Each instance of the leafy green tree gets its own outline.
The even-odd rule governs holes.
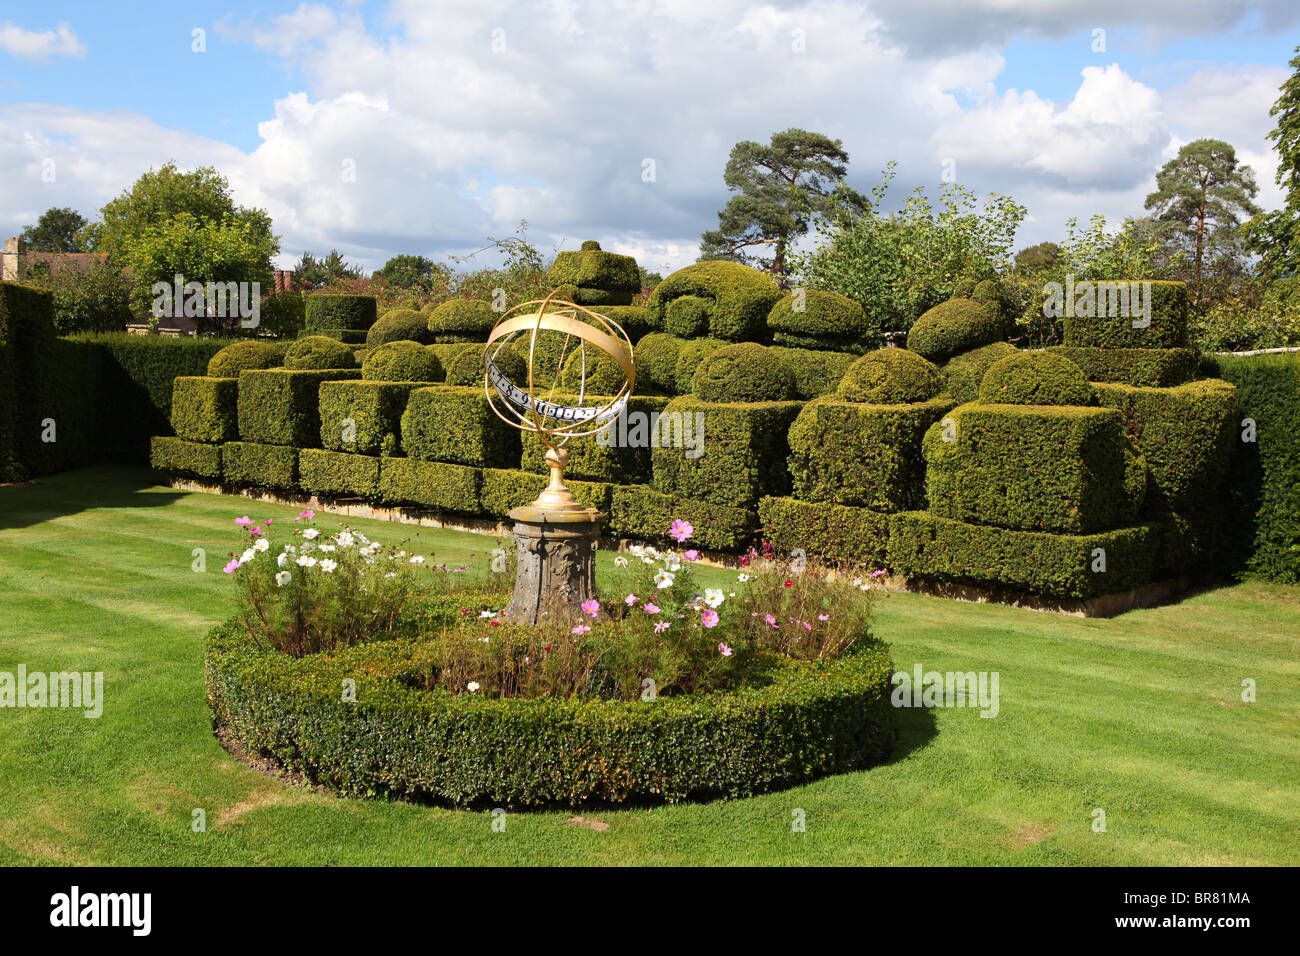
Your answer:
[[[330,253],[319,260],[309,251],[305,251],[293,270],[293,274],[295,282],[308,284],[312,289],[320,289],[332,281],[360,279],[364,271],[359,267],[349,265],[337,249],[331,249]]]
[[[737,193],[718,214],[719,228],[701,234],[701,256],[706,259],[725,259],[763,267],[784,284],[788,271],[788,257],[792,243],[807,233],[814,218],[842,221],[847,215],[869,209],[870,201],[843,183],[849,157],[841,142],[816,133],[794,128],[773,134],[769,145],[744,140],[733,147],[723,176],[728,189]],[[773,251],[769,260],[753,251],[768,246]]]
[[[26,225],[20,237],[27,241],[29,251],[48,253],[74,253],[86,251],[83,232],[88,224],[86,219],[77,211],[69,207],[52,207],[42,214],[35,225]]]
[[[389,259],[382,268],[373,273],[373,277],[384,279],[389,285],[427,295],[437,285],[444,283],[449,276],[451,271],[447,266],[435,263],[423,256],[415,255],[399,255]]]
[[[1053,268],[1059,261],[1061,253],[1060,246],[1055,242],[1046,241],[1021,249],[1014,257],[1014,268],[1023,273],[1032,274]]]
[[[1242,218],[1262,212],[1252,201],[1258,190],[1252,168],[1237,163],[1234,147],[1222,140],[1200,139],[1187,143],[1157,174],[1157,190],[1146,197],[1145,208],[1155,211],[1155,221],[1168,229],[1168,237],[1186,250],[1191,290],[1198,301],[1204,301],[1206,290],[1203,280],[1207,264],[1225,253],[1232,259],[1242,247],[1240,228]]]
[[[123,331],[133,317],[129,299],[131,284],[116,264],[104,261],[94,262],[84,269],[72,267],[52,269],[48,262],[40,261],[29,268],[24,276],[24,283],[52,290],[54,321],[57,334],[66,335],[81,332],[102,332]]]
[[[1261,255],[1261,270],[1271,277],[1291,277],[1300,274],[1300,46],[1289,64],[1293,71],[1280,88],[1278,98],[1270,110],[1270,115],[1276,119],[1276,126],[1268,134],[1279,156],[1275,182],[1285,189],[1285,204],[1282,209],[1256,215],[1243,229],[1250,250]]]

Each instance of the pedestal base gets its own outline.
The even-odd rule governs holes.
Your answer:
[[[536,624],[551,621],[569,622],[582,615],[580,604],[596,597],[595,578],[595,553],[603,514],[594,509],[553,510],[529,505],[510,510],[509,516],[515,523],[512,535],[516,548],[517,568],[512,597],[501,616],[511,624]]]

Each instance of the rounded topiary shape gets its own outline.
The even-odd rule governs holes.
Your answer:
[[[677,394],[676,366],[684,340],[666,333],[656,332],[645,335],[635,343],[634,357],[637,371],[637,390],[642,393],[647,386],[668,394]]]
[[[588,347],[585,351],[586,370],[585,375],[586,393],[598,395],[615,395],[625,386],[627,378],[620,366],[611,358],[601,351]],[[577,393],[584,380],[583,367],[583,350],[576,350],[566,359],[560,378],[560,386],[568,392]]]
[[[694,375],[703,359],[713,352],[729,344],[721,340],[708,338],[701,338],[684,341],[678,353],[678,358],[675,370],[676,389],[680,394],[690,393]]]
[[[805,347],[850,345],[860,342],[869,331],[870,325],[866,312],[859,303],[839,293],[816,290],[798,290],[779,299],[768,314],[767,325],[775,343],[793,347]]]
[[[410,341],[428,344],[433,340],[428,327],[428,317],[418,311],[409,309],[396,309],[385,314],[369,329],[366,339],[367,348],[376,348],[384,344],[397,341]]]
[[[484,348],[480,346],[469,346],[454,352],[445,364],[445,383],[449,385],[482,387],[485,380]],[[522,387],[526,387],[527,379],[526,361],[509,345],[504,346],[498,354],[494,345],[495,364],[509,379]]]
[[[712,352],[701,361],[692,380],[692,393],[702,401],[722,403],[780,401],[793,398],[796,393],[795,375],[788,365],[769,349],[756,343],[740,343],[724,347]]]
[[[951,298],[971,298],[976,285],[976,280],[971,277],[962,277],[956,281]]]
[[[207,367],[207,375],[216,378],[237,378],[242,371],[276,367],[281,364],[282,350],[268,343],[250,340],[245,340],[226,346],[212,356]]]
[[[656,286],[647,304],[655,326],[678,335],[668,321],[669,311],[674,301],[686,296],[695,296],[709,301],[707,335],[729,341],[762,341],[768,337],[767,316],[782,294],[772,276],[737,263],[718,260],[706,260],[677,270]]]
[[[984,376],[994,363],[1008,356],[1018,354],[1018,349],[1008,342],[1000,341],[955,356],[942,367],[946,392],[959,403],[975,401],[978,397],[981,384]]]
[[[712,303],[707,299],[692,295],[678,297],[670,303],[667,309],[663,326],[670,334],[683,338],[692,338],[706,335],[709,329],[710,312]]]
[[[439,343],[462,342],[485,342],[489,333],[500,317],[487,302],[469,299],[453,299],[439,305],[428,313],[427,326],[433,341]]]
[[[365,296],[341,294],[313,293],[306,296],[304,307],[305,327],[311,331],[331,331],[344,330],[363,331],[368,329],[376,322],[377,310],[376,299],[372,296]]]
[[[1004,337],[1005,327],[1000,310],[987,302],[963,298],[954,298],[940,304],[924,313],[915,323],[909,333],[907,343],[908,349],[935,363],[941,363],[953,356],[991,343]]]
[[[601,250],[599,243],[593,240],[583,241],[581,251],[559,251],[548,275],[548,282],[555,288],[572,297],[572,301],[585,305],[628,305],[641,287],[640,270],[634,258]]]
[[[443,380],[444,373],[439,358],[425,346],[415,341],[396,341],[387,343],[367,352],[362,369],[362,379],[376,381],[435,382]]]
[[[839,383],[837,394],[845,400],[856,403],[890,405],[923,402],[933,398],[943,388],[943,379],[938,367],[919,355],[905,349],[885,348],[868,353],[849,366]]]
[[[356,367],[356,360],[352,347],[328,336],[312,335],[297,340],[290,345],[285,354],[284,363],[286,368],[296,370],[319,370],[350,369]]]
[[[1095,403],[1095,394],[1080,367],[1068,358],[1051,351],[1019,352],[999,360],[990,367],[981,384],[979,402],[985,404],[1046,405],[1090,405]]]
[[[647,334],[654,330],[648,311],[642,306],[607,306],[592,309],[596,312],[622,328],[630,341],[635,342]]]

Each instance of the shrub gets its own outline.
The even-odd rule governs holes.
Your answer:
[[[627,385],[627,377],[620,366],[602,351],[589,347],[585,349],[575,349],[566,360],[559,381],[560,387],[575,395],[585,380],[586,386],[585,390],[588,395],[615,395]],[[526,367],[523,375],[526,382]]]
[[[692,394],[703,401],[712,403],[777,402],[791,399],[795,393],[794,374],[775,354],[765,347],[754,343],[739,343],[712,351],[702,359],[692,380]]]
[[[1168,387],[1183,384],[1196,376],[1199,357],[1193,349],[1131,349],[1054,346],[1049,348],[1050,352],[1062,355],[1079,365],[1088,381],[1151,387]]]
[[[297,335],[298,339],[309,337],[326,337],[356,348],[364,347],[367,339],[368,332],[360,330],[324,330],[316,331],[304,329]]]
[[[352,349],[338,340],[325,336],[307,336],[292,343],[285,352],[284,366],[291,370],[320,370],[351,369],[356,367],[356,360]]]
[[[672,390],[674,393],[685,394],[690,392],[694,375],[704,358],[728,344],[722,340],[706,338],[682,340],[674,372],[675,386]]]
[[[645,336],[637,342],[634,352],[637,374],[638,391],[644,385],[669,395],[678,393],[676,370],[684,340],[666,333],[656,332]]]
[[[224,443],[221,447],[221,468],[225,481],[233,485],[285,490],[296,490],[299,449],[293,447],[240,441]]]
[[[316,448],[299,450],[298,463],[298,483],[306,492],[324,497],[356,497],[373,501],[378,494],[380,459],[369,455],[332,451]]]
[[[971,404],[957,408],[929,429],[923,440],[929,508],[935,515],[955,520],[1023,530],[1087,533],[1128,525],[1135,519],[1145,492],[1145,464],[1125,437],[1122,416],[1114,409]]]
[[[260,309],[260,323],[257,328],[258,332],[272,335],[280,339],[294,339],[305,329],[305,304],[306,296],[301,291],[281,290],[270,295],[263,299]]]
[[[911,577],[950,583],[1019,590],[1059,598],[1084,599],[1128,590],[1152,580],[1159,539],[1155,527],[1144,525],[1084,535],[1034,532],[963,523],[926,512],[906,512],[889,516],[888,562],[892,571]],[[1098,549],[1105,553],[1105,572],[1097,571]]]
[[[309,370],[267,369],[244,371],[239,378],[238,401],[239,437],[246,442],[303,447],[318,447],[320,439],[319,388],[324,381],[355,379],[360,376],[357,370],[317,371]]]
[[[636,342],[645,335],[653,331],[655,327],[647,309],[643,306],[623,305],[611,305],[592,309],[623,329],[631,342]]]
[[[221,448],[217,445],[191,441],[169,436],[155,436],[151,441],[150,466],[157,470],[177,475],[220,480],[222,475],[221,462]]]
[[[1132,308],[1123,308],[1120,301],[1113,301],[1108,293],[1103,311],[1100,294],[1095,306],[1086,310],[1095,313],[1105,311],[1106,315],[1078,315],[1081,283],[1075,285],[1076,305],[1064,318],[1064,346],[1142,349],[1171,349],[1187,347],[1188,295],[1185,283],[1168,281],[1150,281],[1150,326],[1135,328],[1133,323],[1140,320],[1131,315]],[[1127,290],[1130,283],[1123,282],[1110,288]]]
[[[242,371],[253,369],[265,369],[279,366],[284,359],[284,350],[269,343],[251,340],[243,340],[224,347],[213,356],[207,366],[207,376],[217,378],[237,379]]]
[[[548,477],[531,471],[487,468],[481,471],[481,505],[483,512],[494,517],[505,518],[511,509],[530,504],[548,484]],[[571,480],[567,468],[565,482],[580,504],[608,514],[613,486],[609,483]]]
[[[476,514],[483,510],[480,495],[482,472],[478,468],[439,462],[427,462],[409,458],[383,458],[380,464],[379,479],[379,499],[390,504],[409,504],[451,513]]]
[[[518,463],[520,454],[519,432],[499,419],[490,406],[482,388],[465,388],[445,386],[434,386],[413,390],[401,420],[402,447],[409,457],[427,461],[439,461],[483,467],[510,467]]]
[[[390,456],[400,453],[400,423],[410,392],[419,385],[411,382],[362,381],[324,381],[319,386],[320,442],[324,448],[340,452]]]
[[[436,343],[425,347],[439,360],[444,372],[451,365],[455,358],[465,352],[472,352],[480,357],[480,365],[483,348],[482,344],[466,343]]]
[[[796,549],[841,560],[884,568],[887,558],[888,530],[888,515],[867,508],[801,501],[790,497],[764,497],[759,501],[758,512],[763,537],[779,550],[790,552]]]
[[[688,520],[696,529],[692,541],[698,547],[728,551],[735,551],[752,537],[756,523],[756,516],[750,508],[732,507],[677,495],[657,492],[642,485],[617,485],[612,488],[605,532],[611,535],[649,541],[673,541],[667,530],[675,519]]]
[[[33,462],[41,418],[40,407],[45,392],[40,378],[52,361],[55,338],[53,320],[53,295],[47,291],[11,283],[0,283],[0,480],[23,478]]]
[[[789,451],[787,436],[791,424],[803,406],[800,402],[782,402],[717,404],[685,396],[673,400],[665,407],[665,416],[681,429],[676,433],[660,419],[660,447],[652,450],[653,485],[659,492],[741,508],[752,508],[763,494],[787,494],[791,483],[786,461]],[[664,429],[669,430],[669,440],[665,442]]]
[[[385,344],[398,341],[412,341],[426,344],[432,342],[433,337],[428,324],[428,316],[410,309],[397,309],[384,314],[367,332],[365,344],[372,349]]]
[[[942,363],[954,356],[987,345],[1004,337],[1007,331],[1003,316],[997,308],[986,301],[954,298],[939,304],[920,316],[909,331],[907,342],[908,349],[935,363]]]
[[[1043,406],[1079,406],[1095,404],[1096,399],[1092,389],[1079,366],[1066,357],[1051,352],[1031,351],[1008,356],[992,364],[982,381],[979,400],[983,404],[1036,405]]]
[[[24,283],[48,289],[53,293],[53,322],[56,333],[61,336],[79,333],[122,332],[134,318],[130,303],[131,284],[119,266],[102,260],[90,263],[88,269],[72,264],[52,269],[45,260],[29,268],[23,278]]]
[[[657,285],[646,306],[656,326],[672,334],[682,335],[669,320],[671,304],[684,296],[694,296],[707,301],[707,331],[710,336],[729,341],[761,341],[767,338],[766,317],[782,293],[771,276],[737,263],[712,260],[690,265],[673,273]],[[690,314],[682,314],[683,321],[695,321]],[[704,330],[695,330],[684,335],[698,334]]]
[[[937,367],[915,353],[903,349],[887,348],[874,351],[856,360],[846,371],[839,382],[837,393],[843,401],[881,405],[886,405],[924,402],[934,397],[942,388],[942,379]]]
[[[944,391],[960,404],[978,399],[980,386],[987,371],[995,362],[1017,352],[1016,347],[1007,342],[996,342],[955,356],[940,369],[944,379]]]
[[[176,436],[198,442],[219,443],[238,439],[238,417],[237,413],[238,381],[232,378],[182,376],[175,379],[172,406],[171,424]]]
[[[651,447],[668,399],[662,397],[634,396],[629,399],[625,412],[604,431],[596,435],[574,438],[564,445],[570,455],[565,477],[594,481],[631,484],[651,481]],[[545,446],[536,433],[521,434],[522,444],[521,469],[546,474]],[[609,397],[587,395],[583,407],[595,409],[609,402]],[[562,404],[577,405],[577,394],[557,394],[549,400]],[[673,422],[665,421],[665,428]]]
[[[684,338],[692,338],[708,335],[712,303],[709,299],[694,295],[685,295],[672,300],[668,305],[664,316],[663,327],[672,334]]]
[[[436,382],[444,380],[444,371],[437,355],[416,341],[400,341],[390,342],[368,351],[362,366],[362,378],[371,381],[400,382]]]
[[[807,349],[774,346],[770,349],[794,374],[796,398],[810,399],[826,394],[834,393],[848,368],[856,361],[856,356],[852,353],[819,351]]]
[[[784,296],[773,306],[767,317],[767,325],[775,344],[800,348],[841,350],[862,353],[880,345],[879,335],[869,335],[870,324],[861,304],[835,292],[801,289]]]
[[[500,317],[486,302],[469,299],[453,299],[439,305],[428,313],[427,327],[434,343],[472,342],[485,343],[490,332]]]
[[[312,293],[304,298],[305,328],[312,332],[339,330],[365,331],[375,324],[377,316],[376,299],[370,296]]]
[[[849,403],[829,395],[808,402],[790,427],[788,435],[790,452],[788,460],[794,496],[807,501],[864,506],[883,512],[906,510],[922,507],[925,499],[925,465],[920,446],[927,429],[953,407],[945,398],[916,404],[872,405]]]
[[[571,286],[576,288],[576,303],[586,305],[628,305],[641,287],[640,271],[635,258],[600,250],[598,242],[584,243],[581,251],[560,251],[556,256],[547,278],[554,287]]]

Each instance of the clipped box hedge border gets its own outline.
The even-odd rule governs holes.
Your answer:
[[[895,735],[890,693],[893,666],[886,646],[873,641],[829,664],[790,663],[776,669],[772,683],[758,688],[645,702],[551,699],[515,700],[415,690],[399,681],[413,645],[405,642],[377,642],[295,660],[271,650],[259,650],[238,626],[230,622],[210,632],[205,655],[205,684],[215,726],[247,755],[269,757],[281,766],[345,794],[516,807],[743,797],[877,764],[891,754]],[[344,678],[356,680],[356,703],[343,703],[338,690]]]

